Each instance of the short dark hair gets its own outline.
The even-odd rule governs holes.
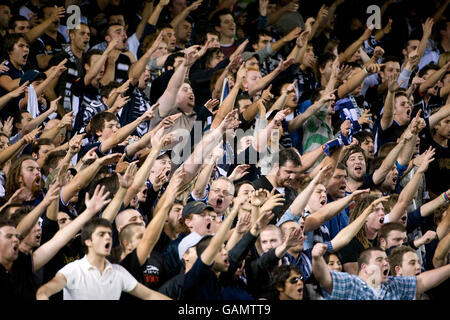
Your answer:
[[[334,61],[336,58],[334,54],[327,52],[326,52],[319,56],[319,57],[317,61],[317,66],[318,70],[321,68],[325,68],[326,64],[330,61]]]
[[[295,166],[300,166],[302,165],[300,156],[298,152],[295,148],[288,148],[281,150],[279,153],[279,165],[280,167],[284,165],[289,161],[293,162]]]
[[[60,151],[54,151],[49,153],[45,159],[42,167],[42,171],[46,177],[47,175],[48,177],[49,171],[52,167],[54,170],[57,166],[59,161],[64,158],[67,152],[63,150],[58,150]]]
[[[366,140],[369,138],[373,141],[374,141],[374,135],[368,131],[362,130],[353,135],[353,139],[354,137],[358,142],[359,146],[360,145]]]
[[[406,232],[406,227],[402,224],[398,222],[390,222],[382,225],[382,227],[378,230],[377,235],[378,233],[378,239],[384,238],[382,239],[387,239],[387,237],[390,232],[396,230],[394,231]]]
[[[285,284],[286,280],[290,277],[292,271],[302,276],[301,270],[300,270],[299,266],[295,265],[280,265],[282,266],[277,266],[271,271],[270,275],[270,279],[271,287],[274,293],[276,293],[278,297],[279,295],[279,290],[276,289],[278,288],[285,288]]]
[[[197,243],[196,248],[197,256],[200,258],[201,255],[208,246],[210,242],[213,237],[213,235],[206,235]]]
[[[258,30],[254,36],[250,38],[251,44],[251,45],[256,44],[258,43],[261,36],[269,36],[273,38],[272,33],[266,30]]]
[[[392,275],[397,276],[395,268],[396,266],[400,266],[402,263],[404,254],[408,253],[406,252],[411,252],[416,253],[416,252],[413,248],[406,246],[402,245],[393,249],[390,253],[388,257],[388,259],[390,266],[390,271]]]
[[[47,145],[54,145],[54,143],[51,139],[43,138],[44,139],[39,139],[37,142],[32,145],[32,153],[36,153],[37,154],[42,146]]]
[[[106,122],[114,120],[118,121],[117,116],[110,112],[106,111],[102,111],[93,116],[89,122],[90,128],[89,132],[92,136],[97,137],[96,131],[102,131]]]
[[[122,24],[118,23],[112,23],[108,24],[108,25],[105,31],[105,36],[112,36],[108,33],[110,32],[110,28],[116,26],[125,27]]]
[[[236,197],[238,194],[240,189],[243,185],[248,184],[254,187],[253,183],[251,181],[247,180],[244,180],[236,184],[235,185],[235,191],[234,196]]]
[[[439,67],[435,64],[432,62],[428,64],[421,69],[420,70],[418,73],[418,76],[421,78],[425,75],[427,71],[431,70],[435,70],[435,71],[439,70]]]
[[[21,15],[14,15],[9,21],[9,26],[8,24],[9,29],[14,29],[15,27],[15,23],[18,21],[24,21],[28,22],[28,19]]]
[[[10,52],[12,52],[13,49],[15,44],[21,39],[22,39],[29,45],[30,45],[29,41],[27,39],[24,35],[19,33],[20,34],[8,34],[5,38],[3,44],[5,57],[8,57]]]
[[[102,98],[103,97],[108,98],[113,89],[120,87],[120,84],[116,81],[114,80],[110,82],[107,85],[102,87],[100,93]]]
[[[220,27],[221,22],[220,17],[221,16],[229,14],[233,16],[234,17],[232,12],[228,9],[222,9],[218,11],[217,11],[212,17],[211,21],[213,25],[214,29],[217,25],[217,27]]]
[[[167,69],[169,66],[174,67],[175,59],[178,57],[184,57],[184,53],[181,51],[179,51],[169,55],[166,60],[164,64],[164,67],[167,71]]]
[[[90,65],[90,61],[92,56],[95,55],[100,55],[100,57],[103,53],[104,52],[98,49],[92,49],[83,54],[82,61],[83,67],[85,64]]]
[[[370,247],[363,250],[360,254],[357,260],[358,266],[358,273],[361,269],[362,264],[368,264],[371,256],[372,254],[372,252],[377,251],[385,252],[384,250],[377,246],[375,247]]]
[[[362,153],[363,156],[367,166],[367,160],[363,149],[358,145],[354,145],[347,149],[343,156],[342,160],[341,162],[345,165],[351,155],[355,153]]]
[[[86,240],[91,240],[92,235],[98,227],[106,227],[111,229],[111,231],[113,230],[113,226],[112,226],[111,222],[103,218],[94,217],[88,222],[86,224],[82,229],[81,234],[81,241],[86,253],[87,253],[87,247],[85,243]]]

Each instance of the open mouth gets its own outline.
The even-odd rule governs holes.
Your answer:
[[[326,199],[325,199],[321,201],[320,200],[320,205],[323,206],[326,204]]]
[[[390,270],[386,269],[384,270],[383,271],[383,276],[387,276],[389,272],[389,271]]]
[[[217,203],[216,201],[217,206],[221,206],[223,204],[223,200],[219,198],[218,200],[217,198]]]
[[[303,288],[299,288],[297,291],[300,297],[301,296],[302,298],[303,294]]]
[[[392,180],[393,184],[396,185],[398,180],[397,176],[396,178],[395,176]]]
[[[210,231],[211,227],[211,223],[208,223],[206,226],[207,230]]]
[[[384,217],[380,218],[379,222],[381,223],[379,224],[383,224],[384,222]]]
[[[411,111],[409,108],[406,112],[407,116],[409,117],[411,115]]]
[[[40,185],[41,179],[41,177],[39,176],[37,177],[36,178],[34,182],[35,184]]]
[[[360,166],[355,166],[354,170],[356,171],[354,172],[361,173],[362,171],[362,167]]]
[[[14,253],[18,253],[19,245],[17,244],[18,245],[14,245],[13,248]]]

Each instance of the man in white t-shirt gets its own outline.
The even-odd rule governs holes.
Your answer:
[[[80,259],[68,264],[59,271],[52,280],[40,287],[36,295],[37,300],[48,300],[49,297],[63,289],[63,294],[64,300],[119,300],[122,291],[127,292],[141,299],[150,300],[160,300],[171,299],[166,296],[148,288],[138,282],[126,269],[119,265],[110,263],[106,258],[110,253],[112,245],[112,228],[111,224],[108,220],[100,218],[93,218],[83,229],[81,235],[82,243],[87,247],[87,253],[84,258]]]

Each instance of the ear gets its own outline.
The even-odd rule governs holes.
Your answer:
[[[33,152],[32,155],[33,159],[36,159],[34,160],[38,159],[38,155],[37,154]]]
[[[109,43],[112,39],[111,36],[107,35],[105,35],[105,41]]]
[[[256,51],[257,51],[257,44],[252,44],[252,48]]]
[[[285,289],[283,287],[277,286],[276,289],[279,293],[280,291],[280,293],[285,291]]]
[[[86,239],[84,242],[85,246],[89,248],[92,244],[92,240],[90,239]]]
[[[380,238],[379,241],[380,246],[381,248],[385,248],[386,250],[386,240],[384,238]]]
[[[397,266],[394,267],[395,271],[395,275],[397,276],[401,276],[402,275],[401,268],[401,267],[397,265]]]
[[[106,104],[107,100],[105,97],[104,97],[100,98],[102,99],[102,103],[103,101],[106,105],[107,103]]]
[[[219,27],[221,26],[215,26],[214,28],[216,31],[220,33],[221,28]]]

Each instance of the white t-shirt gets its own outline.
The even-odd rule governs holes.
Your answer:
[[[119,300],[122,291],[129,292],[133,290],[137,285],[137,280],[124,268],[117,264],[112,264],[107,261],[107,265],[101,276],[97,268],[89,263],[86,257],[68,264],[60,270],[58,272],[64,275],[67,281],[65,288],[63,290],[63,296],[64,300]]]

